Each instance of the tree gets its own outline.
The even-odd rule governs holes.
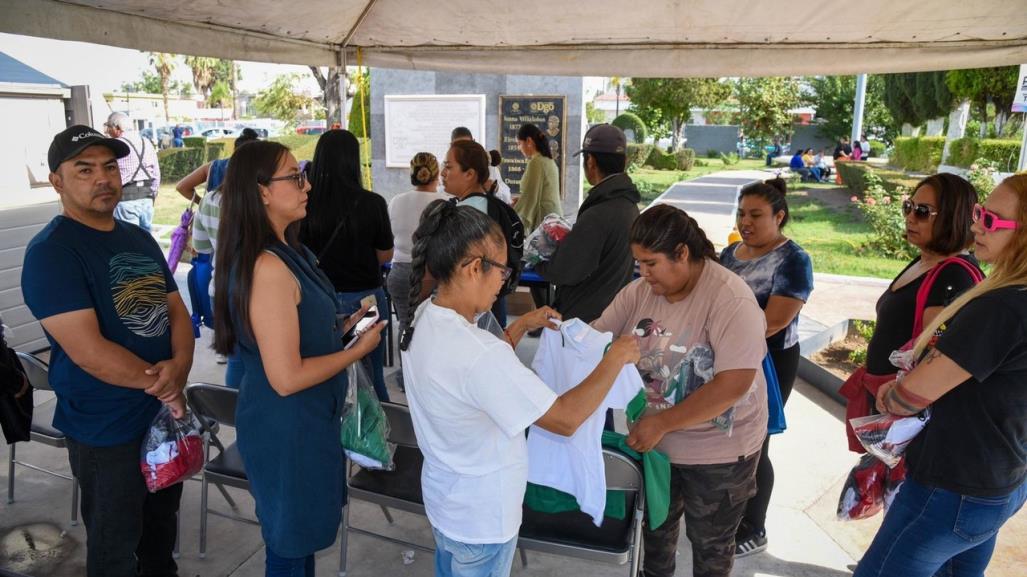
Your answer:
[[[175,55],[161,52],[150,52],[150,63],[153,65],[160,80],[160,93],[162,94],[165,117],[166,122],[170,122],[168,98],[171,82],[171,75],[175,67]]]
[[[365,127],[369,129],[370,119],[365,104],[370,102],[370,81],[369,74],[364,70],[358,77],[355,82],[356,86],[356,91],[348,120],[348,124],[347,129],[352,133],[359,138],[366,138]]]
[[[946,72],[920,72],[883,75],[883,96],[882,100],[895,122],[896,127],[906,124],[916,127],[930,120],[948,115],[956,102],[945,81]]]
[[[192,82],[197,92],[205,98],[209,100],[212,88],[216,81],[215,74],[214,74],[218,59],[209,57],[189,56],[185,56],[185,63],[190,69],[192,76]]]
[[[324,107],[326,111],[326,120],[329,128],[337,124],[341,126],[343,101],[340,97],[339,89],[340,77],[346,72],[340,67],[327,67],[327,75],[317,66],[308,66],[322,91],[322,99]]]
[[[731,91],[730,84],[715,78],[634,78],[627,88],[627,93],[632,102],[633,109],[652,129],[656,126],[650,123],[659,110],[657,118],[671,129],[671,150],[679,149],[684,126],[690,118],[692,108],[697,107],[705,109],[712,108],[728,97]]]
[[[986,126],[988,122],[988,104],[993,105],[995,113],[994,124],[995,134],[1000,136],[1008,116],[1017,87],[1018,71],[1017,65],[1004,67],[960,70],[949,71],[945,77],[947,86],[957,98],[969,100],[974,106],[981,116],[981,137],[985,136]]]
[[[595,103],[590,101],[585,104],[586,119],[589,124],[597,124],[605,122],[605,115],[603,111],[596,108]]]
[[[764,78],[740,78],[735,86],[735,92],[739,107],[741,124],[747,137],[765,142],[782,135],[790,134],[793,121],[791,110],[797,107],[800,102],[799,84],[795,79],[784,77],[768,77]]]
[[[293,84],[299,79],[296,74],[278,76],[267,89],[259,93],[253,102],[254,108],[258,115],[272,117],[283,121],[289,124],[295,123],[300,112],[312,105],[313,99],[307,96],[295,93],[292,88]]]
[[[809,91],[802,95],[802,102],[815,108],[819,132],[824,136],[833,140],[850,134],[853,120],[856,85],[856,78],[852,76],[820,76],[808,78],[804,81]],[[884,77],[880,75],[868,75],[863,117],[864,132],[886,141],[890,141],[898,134],[894,119],[884,103]]]
[[[224,81],[219,80],[212,88],[207,99],[208,104],[217,108],[222,109],[229,105],[232,105],[233,101],[232,93],[227,83]],[[222,110],[222,119],[224,119],[224,115]]]

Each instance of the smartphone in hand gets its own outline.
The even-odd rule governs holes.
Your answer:
[[[377,307],[372,307],[367,310],[365,314],[348,332],[344,334],[342,338],[344,350],[348,349],[354,345],[361,334],[376,323],[379,318]]]

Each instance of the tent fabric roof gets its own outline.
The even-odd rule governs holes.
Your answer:
[[[0,52],[0,83],[39,85],[62,87],[66,87],[63,83],[17,60],[5,53]]]
[[[618,0],[555,3],[550,0],[447,0],[443,3],[414,0],[190,0],[0,0],[0,31],[158,51],[280,63],[330,65],[338,63],[343,47],[349,64],[360,47],[366,64],[383,67],[498,73],[627,76],[755,76],[909,71],[1009,65],[1027,62],[1027,14],[1022,3],[1002,0],[837,1],[802,4],[778,0],[650,0],[635,5]]]

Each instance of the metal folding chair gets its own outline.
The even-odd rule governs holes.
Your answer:
[[[56,400],[34,407],[30,436],[32,441],[60,449],[66,449],[66,436],[51,425],[56,407]],[[17,460],[16,455],[17,443],[10,445],[8,469],[8,504],[14,503],[15,477],[15,464],[26,468],[71,481],[72,487],[71,526],[78,525],[78,515],[79,485],[73,475],[67,475],[46,469],[30,463]],[[26,352],[18,352],[17,355],[23,366],[30,384],[34,389],[42,391],[52,391],[48,381],[48,365],[36,356]]]
[[[628,517],[623,520],[605,518],[602,527],[596,527],[590,516],[578,511],[552,514],[536,512],[525,507],[518,543],[522,564],[527,565],[526,549],[552,554],[619,565],[628,564],[628,575],[634,577],[638,574],[642,548],[642,524],[645,508],[645,493],[643,472],[637,462],[616,449],[604,448],[603,452],[608,490],[622,490],[628,500]]]
[[[428,552],[434,552],[434,548],[350,525],[350,501],[360,500],[376,504],[380,507],[389,524],[393,523],[390,508],[426,517],[421,490],[420,479],[423,457],[418,447],[408,406],[391,403],[382,403],[390,428],[389,441],[397,445],[394,457],[395,470],[391,471],[361,469],[354,474],[347,470],[348,501],[343,510],[339,576],[345,576],[347,563],[348,534],[352,532]]]

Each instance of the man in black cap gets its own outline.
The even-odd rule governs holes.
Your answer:
[[[548,262],[538,264],[535,270],[557,287],[554,306],[566,319],[575,318],[590,322],[598,318],[620,290],[633,279],[634,263],[628,240],[630,227],[639,214],[638,205],[641,199],[639,192],[625,172],[627,147],[625,135],[620,129],[609,124],[599,124],[586,131],[581,152],[586,178],[592,186],[578,212],[575,224]]]
[[[177,418],[184,415],[183,389],[191,366],[194,342],[190,318],[159,246],[148,232],[112,217],[123,191],[117,159],[129,154],[128,145],[85,126],[74,126],[56,135],[49,149],[50,182],[62,199],[63,214],[54,218],[27,246],[21,281],[24,300],[35,317],[40,320],[51,346],[49,381],[58,398],[52,426],[65,433],[71,469],[82,489],[81,510],[87,533],[87,576],[96,577],[176,576],[177,566],[171,557],[176,537],[176,519],[182,488],[180,484],[149,494],[140,467],[141,443],[163,402]]]

